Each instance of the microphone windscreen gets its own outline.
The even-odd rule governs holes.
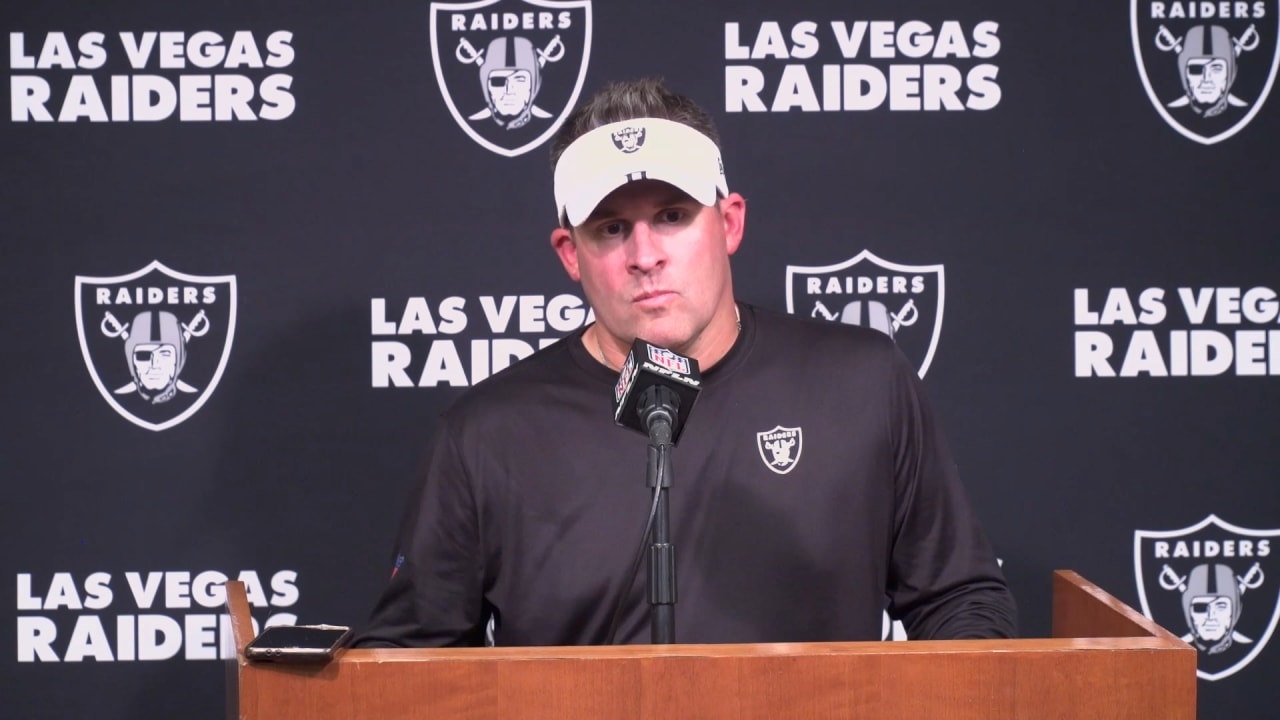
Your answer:
[[[625,360],[614,391],[614,420],[619,425],[631,428],[648,436],[648,432],[637,410],[638,398],[645,389],[659,385],[667,387],[674,392],[679,400],[678,412],[672,427],[672,443],[677,442],[701,388],[701,379],[697,361],[677,354],[668,349],[660,347],[641,339],[636,339]]]

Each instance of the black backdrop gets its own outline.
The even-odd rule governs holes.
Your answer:
[[[4,414],[0,420],[0,478],[5,482],[0,571],[16,588],[8,622],[0,623],[5,714],[15,717],[220,717],[222,671],[210,582],[241,574],[258,584],[257,621],[361,623],[389,570],[388,549],[414,470],[437,413],[489,367],[483,358],[563,335],[582,323],[580,296],[546,245],[554,215],[546,145],[539,140],[578,90],[585,96],[611,79],[661,75],[715,112],[731,187],[749,199],[748,234],[735,260],[738,296],[761,305],[786,309],[788,268],[835,266],[869,250],[874,259],[827,273],[836,277],[923,277],[919,321],[900,330],[900,343],[918,348],[936,341],[926,378],[975,504],[992,536],[1021,607],[1026,636],[1048,633],[1049,571],[1071,567],[1179,633],[1190,633],[1177,590],[1198,564],[1226,563],[1245,588],[1227,652],[1201,655],[1200,717],[1270,717],[1274,711],[1277,649],[1269,645],[1280,596],[1280,566],[1269,555],[1280,529],[1274,71],[1280,3],[1248,3],[1244,17],[1176,18],[1188,3],[539,3],[505,0],[436,10],[464,16],[464,32],[437,30],[440,75],[433,59],[430,2],[74,3],[0,9],[8,33],[11,119],[0,126]],[[538,105],[548,116],[506,131],[488,118],[475,71],[456,55],[460,36],[481,52],[496,37],[524,34],[542,51],[559,32],[565,55],[542,64]],[[1241,45],[1232,93],[1238,100],[1215,118],[1170,103],[1180,96],[1177,53],[1155,45],[1158,26],[1185,41],[1196,24],[1217,24]],[[897,99],[856,110],[763,110],[737,104],[739,78],[759,80],[762,107],[771,108],[783,82],[809,78],[821,107],[829,73],[887,77]],[[162,333],[161,313],[185,325],[181,386],[173,400],[149,404],[131,377],[126,352]],[[949,56],[912,58],[908,45],[871,50],[883,30],[918,21],[956,41]],[[970,99],[988,109],[897,110],[916,96],[910,76],[956,79],[956,104]],[[172,88],[176,108],[138,112],[114,89]],[[234,57],[213,68],[183,51],[203,30]],[[197,302],[119,303],[140,289],[192,288]],[[870,24],[859,52],[846,60],[831,28]],[[833,311],[854,299],[899,311],[904,295],[822,296]],[[534,27],[495,31],[470,24],[530,12]],[[510,326],[490,328],[482,302],[515,303]],[[156,47],[138,67],[121,38],[156,35]],[[1204,318],[1189,317],[1178,288],[1194,299],[1210,289]],[[537,28],[539,12],[552,12],[554,29]]]

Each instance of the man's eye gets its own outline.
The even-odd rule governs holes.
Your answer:
[[[602,235],[609,236],[615,236],[623,233],[623,224],[620,222],[614,222],[603,225],[600,229]]]
[[[662,220],[669,223],[676,223],[681,221],[685,216],[684,209],[674,208],[663,211],[662,216]]]

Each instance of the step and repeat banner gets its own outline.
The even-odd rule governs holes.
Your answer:
[[[593,320],[579,287],[566,278],[547,241],[555,220],[547,142],[573,105],[609,81],[659,75],[712,111],[722,135],[729,185],[748,200],[747,236],[733,263],[741,299],[821,322],[877,323],[918,366],[948,431],[962,474],[1020,603],[1023,635],[1048,635],[1051,570],[1071,567],[1198,647],[1200,718],[1273,718],[1280,661],[1280,422],[1280,193],[1277,183],[1280,0],[1236,2],[1116,0],[1084,6],[991,0],[604,3],[585,0],[167,3],[147,0],[117,7],[87,2],[7,4],[0,12],[7,52],[8,118],[0,123],[2,384],[0,574],[9,587],[0,625],[0,692],[7,717],[220,718],[229,635],[220,583],[245,580],[257,623],[363,623],[391,569],[391,541],[437,415],[469,387]]]

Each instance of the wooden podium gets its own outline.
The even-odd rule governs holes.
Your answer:
[[[227,719],[286,720],[465,718],[470,720],[681,719],[877,718],[914,719],[1082,718],[1191,719],[1196,713],[1196,650],[1075,573],[1062,570],[1054,573],[1052,639],[708,645],[380,650],[346,649],[324,666],[248,662],[242,652],[254,635],[243,584],[227,584],[227,596],[238,657],[227,662]]]

